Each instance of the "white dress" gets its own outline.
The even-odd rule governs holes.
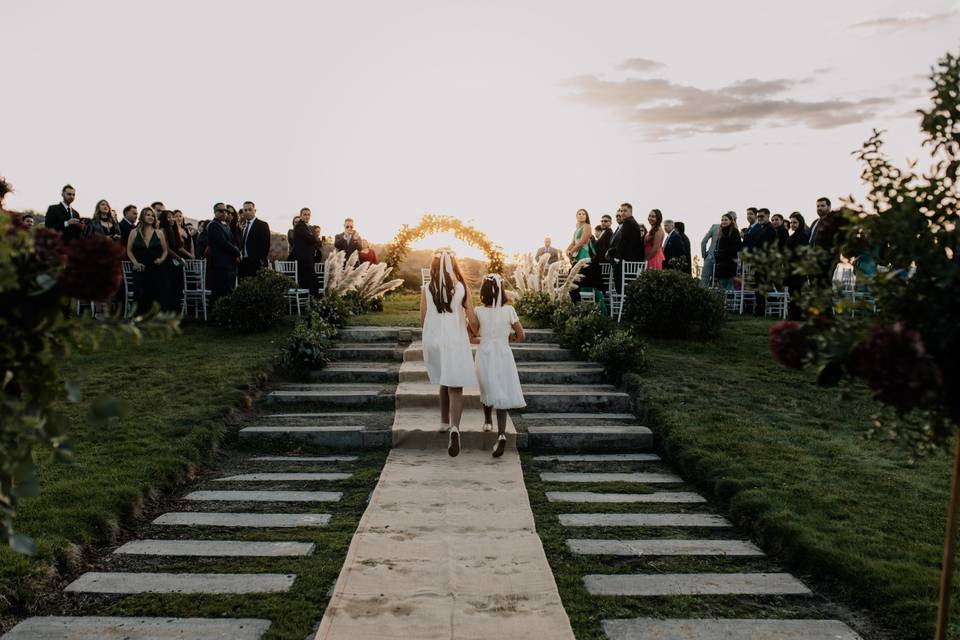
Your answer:
[[[476,353],[476,368],[482,403],[495,409],[518,409],[526,406],[514,358],[509,342],[513,324],[520,321],[513,306],[506,305],[498,308],[490,307],[478,307],[476,311],[480,326],[480,343]]]
[[[451,303],[452,313],[439,313],[426,284],[421,288],[425,291],[427,308],[423,330],[423,356],[430,382],[449,387],[465,387],[476,386],[477,381],[472,362],[471,351],[463,303],[465,289],[462,283],[457,282]]]

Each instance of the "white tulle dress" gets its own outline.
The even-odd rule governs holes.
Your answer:
[[[439,313],[426,284],[423,288],[426,296],[427,309],[423,330],[423,356],[430,383],[451,387],[468,387],[477,385],[477,379],[473,365],[463,303],[465,289],[462,283],[457,282],[453,294],[451,304],[452,313]]]
[[[518,409],[526,406],[514,358],[509,342],[513,324],[520,321],[512,305],[496,307],[478,307],[476,311],[480,326],[480,343],[476,353],[475,363],[482,403],[495,409]]]

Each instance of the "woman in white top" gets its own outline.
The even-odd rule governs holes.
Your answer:
[[[472,331],[476,332],[477,322],[472,301],[455,257],[451,251],[444,249],[435,254],[432,261],[430,283],[421,288],[420,315],[423,332],[423,356],[430,382],[440,385],[439,393],[443,428],[449,427],[448,452],[450,456],[457,456],[460,451],[460,435],[459,428],[463,410],[463,387],[476,385],[477,381],[473,365],[468,332],[468,322]]]
[[[506,444],[506,430],[507,410],[525,408],[525,402],[516,365],[509,342],[512,336],[518,341],[524,340],[524,332],[514,307],[508,304],[501,277],[495,273],[484,277],[480,292],[480,299],[483,306],[476,310],[479,327],[479,346],[477,350],[475,363],[485,418],[484,431],[492,430],[492,412],[496,409],[498,429],[498,439],[493,451],[493,457],[502,457]]]

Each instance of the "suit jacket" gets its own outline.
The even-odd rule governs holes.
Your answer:
[[[611,229],[604,229],[599,238],[595,240],[594,245],[595,257],[594,261],[599,263],[608,262],[608,260],[606,256],[611,244],[614,233]]]
[[[71,208],[71,213],[68,213],[66,208],[62,202],[48,206],[45,218],[45,224],[46,228],[55,230],[62,235],[62,238],[65,243],[81,237],[83,229],[81,225],[65,225],[66,221],[70,219],[80,219],[80,215],[75,208]]]
[[[335,237],[335,243],[334,243],[336,250],[346,252],[346,258],[350,257],[354,251],[360,252],[361,248],[361,243],[359,235],[355,232],[354,232],[349,240],[346,239],[344,233],[337,234]]]
[[[207,226],[207,236],[209,251],[210,277],[211,290],[214,297],[227,293],[232,290],[237,273],[236,259],[240,257],[240,251],[233,241],[233,235],[229,228],[215,219]]]
[[[125,248],[130,234],[135,227],[135,225],[129,222],[126,218],[122,218],[119,223],[118,227],[119,225],[122,246]]]
[[[683,243],[684,249],[683,257],[685,258],[686,262],[686,271],[690,271],[692,265],[691,244],[689,238],[682,232],[677,232],[679,235]]]
[[[781,225],[779,228],[775,229],[776,239],[777,244],[780,251],[783,251],[786,246],[789,235],[786,225]]]
[[[685,247],[681,236],[678,231],[675,230],[669,234],[663,248],[664,256],[664,264],[669,263],[670,259],[682,258],[685,253]]]
[[[537,251],[535,255],[535,259],[539,260],[541,256],[545,253],[549,253],[550,256],[548,260],[548,264],[556,263],[559,259],[560,251],[555,247],[551,246],[550,248],[544,247],[540,247]]]
[[[645,260],[644,243],[644,237],[640,229],[639,224],[634,217],[630,216],[622,221],[615,238],[611,242],[611,247],[608,253],[611,260],[630,261],[641,261]]]
[[[308,262],[312,265],[319,250],[321,245],[320,239],[314,234],[312,229],[304,222],[300,221],[293,229],[293,240],[291,258],[299,262]]]
[[[756,223],[748,232],[743,241],[744,246],[748,249],[762,249],[776,240],[776,232],[769,223]]]
[[[701,257],[705,259],[714,255],[716,251],[717,247],[720,225],[713,223],[701,241]],[[708,250],[708,242],[710,246]]]
[[[254,272],[261,267],[266,267],[268,264],[268,259],[270,248],[270,231],[268,223],[255,217],[244,230],[241,236],[241,242],[245,245],[241,248],[246,255],[248,261],[255,265]]]

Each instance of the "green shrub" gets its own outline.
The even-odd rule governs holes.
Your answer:
[[[576,352],[582,356],[589,356],[592,347],[598,340],[611,334],[617,329],[617,323],[611,318],[601,313],[599,307],[593,303],[580,303],[559,305],[550,318],[561,345]]]
[[[613,332],[600,338],[595,342],[590,350],[589,356],[591,360],[602,364],[606,375],[612,382],[619,382],[625,373],[642,369],[645,363],[646,343],[629,329],[619,328]]]
[[[525,291],[512,303],[518,315],[540,322],[550,322],[553,315],[560,303],[545,292]]]
[[[238,330],[243,333],[252,333],[266,331],[276,326],[285,316],[287,312],[286,294],[291,285],[290,277],[262,268],[255,276],[240,280],[238,287],[230,294],[217,301],[212,311],[212,322]]]
[[[354,304],[348,299],[335,292],[330,291],[325,293],[322,298],[314,298],[312,302],[313,307],[320,318],[333,327],[338,328],[345,326],[347,319],[354,314]]]
[[[324,368],[329,362],[327,351],[332,344],[332,339],[337,333],[337,329],[325,321],[315,310],[307,318],[297,322],[291,334],[282,347],[278,358],[280,367],[285,374],[293,376]]]
[[[624,318],[632,322],[638,331],[648,334],[682,338],[688,337],[713,338],[717,336],[725,319],[724,301],[716,292],[702,287],[699,282],[688,274],[669,270],[654,270],[645,272],[628,285],[623,312]]]

